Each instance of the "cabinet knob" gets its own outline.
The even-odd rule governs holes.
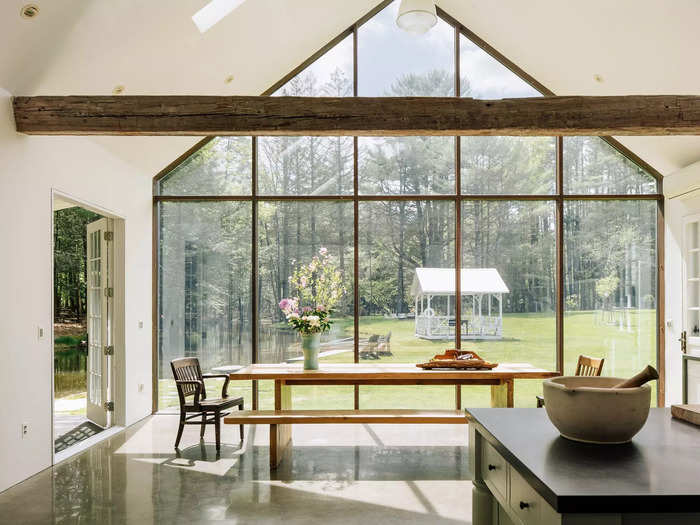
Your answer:
[[[525,509],[530,507],[529,503],[528,503],[521,501],[520,500],[519,506],[521,510]]]
[[[496,470],[497,467],[494,465],[490,464],[489,463],[488,468],[489,471]]]

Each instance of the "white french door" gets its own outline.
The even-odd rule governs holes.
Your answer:
[[[682,290],[683,298],[683,312],[681,337],[684,351],[696,355],[700,355],[700,214],[693,214],[684,216],[683,225],[683,245],[682,249],[683,255],[683,286]]]
[[[111,426],[111,389],[110,391],[112,340],[113,286],[112,220],[104,218],[87,225],[87,316],[88,340],[87,385],[87,419],[104,428]]]

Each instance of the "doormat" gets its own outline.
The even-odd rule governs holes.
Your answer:
[[[93,436],[104,430],[97,425],[89,421],[86,421],[55,440],[55,452],[57,453],[62,451],[73,445]]]

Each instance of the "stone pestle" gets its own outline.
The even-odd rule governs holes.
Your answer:
[[[649,381],[658,379],[659,375],[656,369],[651,366],[647,366],[644,370],[632,377],[613,386],[612,388],[633,388],[641,386]]]

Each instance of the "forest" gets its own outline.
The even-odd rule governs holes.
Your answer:
[[[73,207],[56,211],[54,215],[54,319],[58,321],[63,320],[68,320],[79,323],[84,321],[86,313],[87,291],[87,261],[86,228],[87,224],[99,219],[99,215],[79,207]]]
[[[466,268],[497,268],[511,292],[504,297],[504,314],[552,314],[555,306],[555,139],[546,137],[402,137],[358,139],[358,194],[387,197],[381,200],[358,201],[359,316],[396,316],[413,312],[411,288],[415,267],[455,267],[455,201],[440,197],[455,194],[455,140],[459,140],[462,200],[462,265]],[[230,195],[240,200],[160,203],[161,315],[172,320],[161,329],[162,346],[172,353],[182,348],[187,355],[222,355],[221,348],[230,348],[225,359],[246,359],[250,315],[251,203],[239,198],[251,195],[253,140],[245,137],[215,138],[159,182],[160,195]],[[329,249],[342,273],[346,290],[353,291],[354,207],[352,200],[275,200],[276,196],[353,195],[353,137],[262,137],[257,140],[258,208],[258,296],[261,344],[290,345],[290,340],[269,334],[270,327],[280,327],[283,319],[277,303],[290,295],[289,278],[298,264],[305,264],[322,247]],[[627,308],[656,308],[656,202],[641,200],[611,201],[567,200],[563,208],[566,311],[609,311]],[[640,194],[656,192],[655,180],[596,136],[564,138],[564,192],[570,194]],[[349,95],[353,85],[343,69],[335,68],[322,83],[311,70],[292,79],[276,95]],[[387,95],[448,93],[453,83],[451,75],[439,70],[420,75],[408,74],[395,81]],[[346,319],[345,331],[352,327],[353,293],[347,293],[335,316]],[[541,195],[541,200],[509,200],[509,195]],[[504,200],[478,199],[482,194],[503,195]],[[468,95],[470,83],[465,77],[460,86]],[[391,197],[417,195],[408,201]]]

